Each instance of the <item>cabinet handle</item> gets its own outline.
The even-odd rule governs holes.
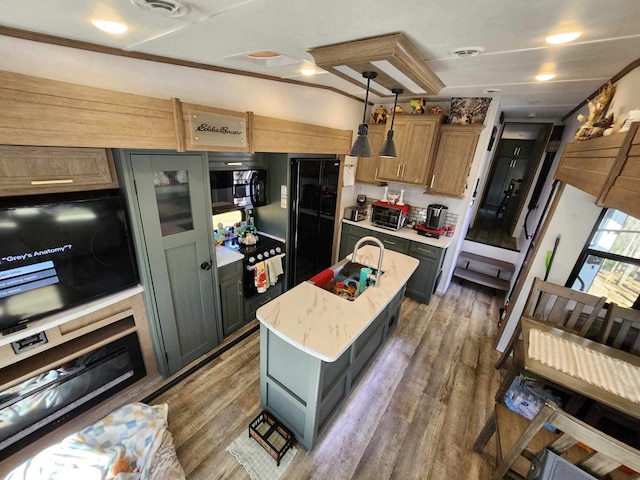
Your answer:
[[[430,183],[430,188],[433,188],[433,186],[435,179],[435,175],[433,175]]]
[[[399,164],[397,168],[396,177],[400,177],[400,173],[401,165]]]
[[[378,179],[378,168],[376,168],[375,171],[374,178],[377,179]]]
[[[404,177],[405,168],[406,164],[403,164],[402,166],[401,175],[399,176]]]
[[[417,249],[423,252],[430,253],[432,253],[432,251],[428,249],[425,249],[421,247],[417,247]]]
[[[396,243],[392,241],[387,240],[383,240],[383,243],[386,243],[391,245],[395,245]]]
[[[242,297],[242,280],[238,280],[237,285],[238,296],[241,297]]]
[[[58,180],[31,180],[30,183],[32,186],[47,185],[69,184],[71,184],[75,181],[72,179],[60,179]]]
[[[273,299],[271,298],[267,298],[267,299],[259,303],[260,307],[261,306],[267,303]]]

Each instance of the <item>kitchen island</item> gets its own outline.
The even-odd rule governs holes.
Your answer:
[[[406,283],[419,264],[418,260],[397,252],[385,250],[382,265],[382,273],[378,286],[370,286],[353,301],[348,300],[308,282],[304,282],[257,310],[261,333],[260,386],[261,405],[293,432],[299,443],[309,450],[313,447],[318,436],[329,423],[332,416],[347,397],[364,372],[378,350],[397,326]],[[379,247],[364,245],[359,249],[355,262],[374,267],[378,264]]]

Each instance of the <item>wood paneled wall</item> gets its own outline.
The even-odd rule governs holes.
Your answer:
[[[352,130],[342,130],[261,116],[254,116],[249,112],[235,112],[202,105],[182,104],[179,99],[161,99],[62,82],[8,72],[0,71],[0,145],[163,149],[181,151],[203,149],[190,144],[187,113],[189,108],[244,117],[248,123],[248,145],[246,151],[261,152],[329,153],[347,154],[350,149]],[[213,151],[233,151],[239,149],[211,146],[206,149]]]
[[[177,149],[177,145],[171,101],[38,78],[24,75],[0,71],[0,144],[23,145],[123,148]]]
[[[252,141],[253,151],[257,152],[322,153],[348,154],[350,151],[352,134],[352,130],[340,130],[297,122],[277,119],[264,116],[254,115],[252,123]]]

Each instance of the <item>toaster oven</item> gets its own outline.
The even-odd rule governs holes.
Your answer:
[[[405,204],[404,205],[390,204],[386,202],[379,201],[372,204],[372,209],[371,224],[384,228],[392,230],[397,230],[401,228],[405,225],[410,210],[410,206]]]
[[[357,222],[365,220],[367,215],[366,208],[365,206],[352,206],[350,207],[346,207],[344,211],[344,218],[353,221]]]

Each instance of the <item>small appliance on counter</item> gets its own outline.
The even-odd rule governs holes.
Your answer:
[[[430,204],[427,208],[425,227],[432,230],[438,230],[442,229],[445,223],[448,207],[444,205],[438,204]]]
[[[354,206],[346,207],[344,211],[344,218],[351,221],[358,222],[366,219],[367,214],[367,210],[366,206],[356,205],[358,206]]]
[[[366,195],[362,194],[358,194],[357,197],[357,205],[360,206],[366,206],[367,199]]]
[[[378,201],[372,204],[372,211],[371,224],[384,228],[392,230],[398,230],[404,226],[407,220],[411,207],[406,204],[401,205],[388,203],[383,201]]]
[[[440,236],[445,235],[446,229],[443,227],[436,230],[427,228],[425,224],[417,224],[413,227],[419,235],[434,238],[440,238]]]

